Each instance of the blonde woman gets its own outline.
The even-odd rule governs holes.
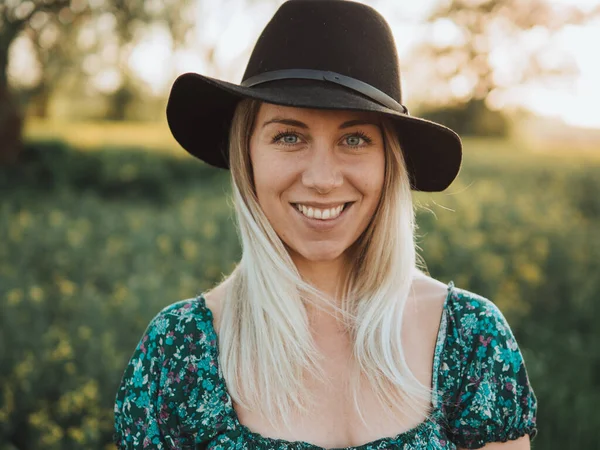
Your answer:
[[[189,153],[210,164],[231,170],[234,202],[243,254],[235,270],[218,286],[191,299],[179,301],[160,311],[148,326],[125,371],[115,404],[115,442],[120,449],[345,449],[349,450],[494,448],[527,449],[536,433],[537,402],[519,348],[504,316],[490,299],[436,280],[419,270],[414,238],[415,222],[411,191],[443,191],[459,174],[462,144],[455,133],[440,125],[411,116],[401,102],[398,62],[392,35],[384,19],[369,6],[341,0],[292,0],[283,4],[259,37],[240,86],[195,74],[184,74],[174,83],[166,113],[174,136]]]

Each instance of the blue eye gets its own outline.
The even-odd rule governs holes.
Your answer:
[[[351,136],[347,137],[346,141],[349,146],[360,146],[362,137],[361,139],[359,136]]]
[[[285,145],[290,145],[288,146],[299,144],[300,140],[299,136],[295,133],[291,131],[283,131],[285,132],[280,132],[273,136],[272,141],[274,143]]]
[[[372,143],[372,139],[362,132],[358,130],[358,132],[352,134],[345,137],[345,143],[350,147],[361,147]]]
[[[298,136],[294,135],[287,135],[282,138],[284,143],[289,144],[293,144],[297,143]]]

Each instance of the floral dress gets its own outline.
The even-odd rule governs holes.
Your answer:
[[[307,442],[289,441],[261,436],[239,422],[218,363],[218,343],[211,310],[206,307],[204,296],[194,298],[177,302],[166,307],[150,322],[127,366],[116,396],[114,441],[119,449],[182,449],[239,450],[245,449],[308,450],[326,450]],[[528,434],[532,440],[537,434],[536,422],[537,400],[530,383],[522,355],[507,321],[496,305],[486,298],[456,287],[451,280],[445,301],[435,349],[433,367],[433,413],[416,427],[392,437],[386,437],[344,450],[418,449],[429,450],[466,448],[471,449],[482,448],[486,443],[513,440]]]

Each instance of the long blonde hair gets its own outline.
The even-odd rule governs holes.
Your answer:
[[[336,306],[322,293],[302,279],[282,241],[269,223],[258,202],[254,186],[249,150],[249,143],[260,102],[255,100],[242,100],[236,109],[231,127],[229,148],[234,204],[239,234],[243,249],[241,260],[231,275],[222,304],[219,332],[219,362],[230,394],[236,403],[263,416],[276,428],[282,423],[288,427],[291,412],[308,413],[316,400],[303,381],[307,373],[328,384],[320,363],[321,356],[317,350],[311,335],[305,302],[311,302],[316,308],[336,312],[351,339],[353,351],[352,392],[354,405],[364,423],[357,397],[362,375],[366,378],[384,409],[391,414],[396,410],[417,409],[417,405],[429,404],[431,389],[420,382],[409,369],[401,345],[403,313],[417,264],[415,237],[415,217],[408,174],[397,137],[387,121],[383,120],[385,151],[385,175],[381,198],[371,223],[350,249],[352,264],[342,284],[342,306]]]

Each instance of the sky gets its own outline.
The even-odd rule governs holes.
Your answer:
[[[276,8],[275,2],[258,3],[249,11],[241,6],[244,0],[239,0],[239,8],[233,7],[225,11],[210,11],[214,19],[196,31],[196,38],[199,43],[218,42],[218,50],[215,56],[218,68],[207,67],[195,50],[191,49],[179,52],[173,57],[169,52],[164,36],[156,29],[142,46],[138,47],[132,57],[132,63],[146,80],[160,90],[167,89],[176,74],[188,71],[196,72],[234,82],[240,82],[249,54],[250,48]],[[507,106],[522,106],[541,115],[560,118],[569,125],[581,127],[600,128],[600,60],[598,56],[600,40],[600,19],[586,25],[567,27],[552,38],[552,44],[569,56],[576,65],[579,74],[567,82],[549,86],[539,83],[514,89],[504,94],[499,103]],[[430,31],[422,22],[439,0],[366,0],[387,18],[393,30],[401,62],[407,58],[413,48]],[[600,0],[547,0],[559,4],[575,5],[590,9],[599,4]],[[402,82],[410,106],[411,83],[418,83],[408,76]],[[199,8],[197,12],[199,18],[206,18],[208,12]],[[163,69],[168,65],[167,61],[172,61],[173,72],[169,73]],[[166,64],[155,64],[162,57]],[[531,45],[535,45],[533,35]]]
[[[156,27],[148,29],[131,55],[130,64],[143,80],[147,82],[156,93],[167,92],[176,76],[184,72],[191,71],[237,83],[241,80],[251,49],[256,39],[282,0],[255,1],[250,8],[245,0],[228,0],[228,7],[223,9],[221,2],[199,2],[196,11],[197,22],[203,26],[196,26],[194,46],[171,54],[170,39],[166,30]],[[524,107],[538,114],[561,119],[569,125],[580,127],[600,128],[600,60],[598,56],[600,44],[600,18],[584,26],[569,26],[550,38],[543,33],[534,33],[519,45],[532,46],[543,44],[545,40],[551,39],[551,47],[561,51],[575,63],[579,73],[568,81],[551,85],[536,83],[512,89],[496,99],[496,104],[508,107]],[[405,97],[403,101],[411,108],[411,93],[423,91],[423,86],[419,86],[419,79],[411,78],[410,70],[403,70],[402,62],[408,59],[414,47],[432,32],[423,22],[430,11],[440,0],[362,0],[378,10],[389,22],[395,37],[403,73],[402,86]],[[107,91],[118,83],[118,72],[113,70],[99,73],[94,82]],[[590,10],[600,4],[600,0],[546,0],[551,3],[579,6]],[[202,56],[201,48],[216,44],[215,66],[208,66]],[[435,31],[443,41],[453,33],[451,28],[441,26]],[[24,56],[14,66],[32,67]],[[25,55],[20,42],[16,47],[14,54]]]

